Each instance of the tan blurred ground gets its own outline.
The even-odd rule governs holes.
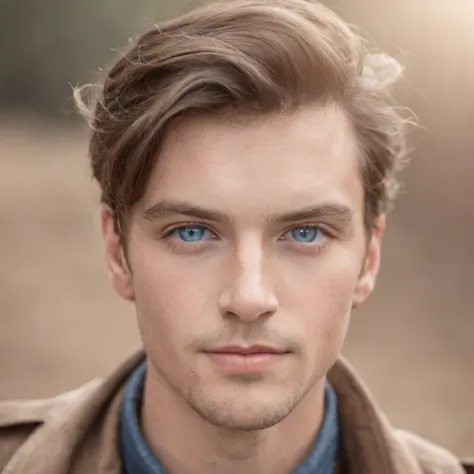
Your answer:
[[[353,13],[353,19],[368,26],[407,63],[409,82],[402,95],[430,131],[418,134],[413,141],[418,150],[406,175],[409,190],[391,217],[385,248],[383,268],[377,292],[366,307],[355,312],[345,351],[366,379],[383,408],[397,425],[413,430],[451,448],[461,455],[474,454],[474,50],[474,4],[462,0],[463,13],[449,7],[453,3],[439,0],[440,9],[430,9],[428,4],[403,2],[405,8],[412,4],[413,11],[404,17],[383,13],[384,2],[371,2],[372,8]],[[109,289],[99,234],[96,192],[90,181],[86,161],[86,142],[83,134],[25,119],[0,123],[0,398],[46,396],[72,387],[110,369],[139,344],[131,306],[121,302]],[[396,44],[387,39],[385,29],[398,38]]]

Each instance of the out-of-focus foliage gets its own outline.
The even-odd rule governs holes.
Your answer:
[[[72,108],[70,102],[71,84],[90,80],[98,69],[113,57],[113,49],[126,44],[127,40],[155,22],[170,16],[186,7],[186,0],[175,0],[171,2],[159,0],[7,0],[0,0],[0,109],[21,109],[51,116],[67,115]]]

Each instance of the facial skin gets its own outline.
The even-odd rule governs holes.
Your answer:
[[[299,110],[291,115],[267,116],[250,121],[209,118],[183,120],[172,129],[142,198],[130,212],[126,241],[126,260],[107,208],[102,216],[107,259],[113,286],[121,296],[135,302],[139,327],[149,362],[143,409],[144,431],[155,450],[183,455],[156,435],[166,423],[173,423],[175,432],[180,431],[180,441],[207,432],[207,438],[223,439],[231,435],[246,459],[261,445],[278,454],[277,443],[284,443],[286,451],[301,459],[312,442],[322,417],[325,375],[340,354],[352,308],[363,302],[373,289],[380,258],[380,243],[384,222],[381,216],[369,237],[364,228],[364,194],[357,143],[343,111],[335,106]],[[280,354],[254,356],[220,355],[208,353],[229,346],[236,350],[257,346],[271,347]],[[296,436],[292,452],[288,431]],[[267,472],[286,472],[279,467]],[[287,460],[288,470],[296,460]]]

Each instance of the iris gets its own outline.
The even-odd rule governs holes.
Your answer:
[[[290,230],[286,235],[290,235],[290,238],[297,242],[304,243],[312,243],[317,240],[321,233],[320,229],[312,226],[299,226],[301,227],[296,227]]]
[[[204,226],[200,226],[196,225],[197,226],[184,226],[176,229],[176,234],[182,241],[187,242],[196,242],[200,241],[209,236],[210,232]]]

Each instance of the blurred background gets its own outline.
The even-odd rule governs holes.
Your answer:
[[[98,215],[98,193],[90,179],[86,156],[87,134],[75,117],[70,85],[90,81],[98,70],[115,56],[114,50],[155,22],[187,9],[190,1],[138,0],[0,0],[0,398],[49,396],[107,372],[140,345],[132,307],[119,300],[109,287],[102,255]],[[406,78],[396,92],[401,102],[414,110],[422,127],[410,136],[414,151],[411,164],[404,174],[407,189],[390,218],[381,275],[375,295],[367,305],[354,313],[345,351],[394,423],[443,444],[460,455],[474,455],[474,14],[474,0],[332,0],[326,3],[359,28],[378,46],[395,55],[406,67]]]

